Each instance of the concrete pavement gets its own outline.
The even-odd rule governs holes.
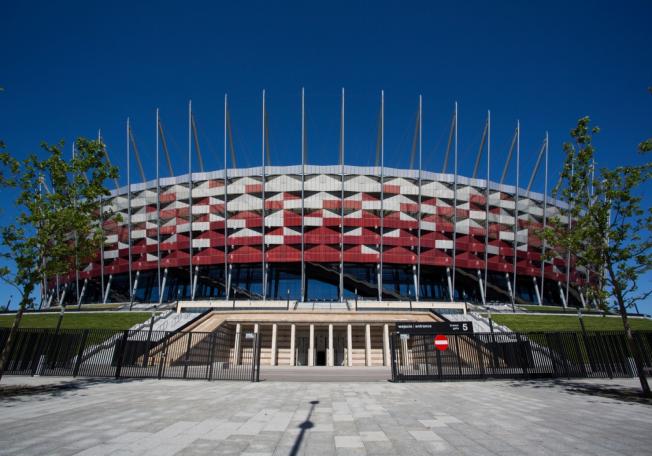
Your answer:
[[[627,388],[635,390],[634,380],[556,381],[527,382],[505,381],[393,384],[385,381],[345,383],[263,381],[259,383],[159,380],[129,380],[5,377],[0,384],[0,455],[226,455],[416,455],[442,454],[465,455],[579,454],[622,455],[650,454],[652,447],[652,406],[627,396]]]

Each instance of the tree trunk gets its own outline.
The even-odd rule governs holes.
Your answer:
[[[644,371],[644,367],[639,349],[633,336],[629,322],[622,292],[618,286],[615,277],[612,266],[608,265],[608,271],[614,286],[614,293],[618,303],[619,310],[625,331],[626,335],[626,339],[629,351],[633,355],[635,365],[641,386],[643,397],[652,397],[652,394]]]
[[[5,344],[0,355],[0,382],[4,372],[5,365],[8,361],[9,355],[13,347],[14,339],[19,327],[25,309],[28,303],[29,297],[24,295],[21,301],[16,315]]]

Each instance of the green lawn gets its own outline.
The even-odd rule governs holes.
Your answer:
[[[93,313],[81,312],[79,313],[70,311],[65,314],[62,325],[63,329],[103,329],[122,330],[127,329],[136,324],[144,321],[151,317],[151,313],[147,312],[111,312]],[[20,328],[55,328],[59,317],[59,313],[49,313],[45,314],[25,314],[22,319]],[[0,327],[10,327],[14,319],[14,315],[0,315]]]
[[[527,305],[518,305],[518,307],[526,311],[544,313],[566,313],[574,315],[577,315],[577,308],[571,307],[566,309],[560,306],[549,306]],[[603,313],[601,310],[591,309],[582,309],[583,314],[597,314],[601,315]]]
[[[548,331],[579,331],[581,329],[577,315],[570,316],[556,315],[491,314],[494,321],[509,328],[514,331],[521,332]],[[583,319],[587,330],[623,330],[622,322],[620,318],[612,317],[590,316],[584,316]],[[652,320],[647,319],[631,318],[630,320],[631,327],[635,330],[652,330]]]

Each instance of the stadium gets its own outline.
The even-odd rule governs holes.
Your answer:
[[[193,173],[191,185],[187,175],[134,184],[129,195],[126,188],[118,189],[106,203],[122,220],[104,220],[106,244],[95,260],[78,272],[59,278],[62,290],[71,285],[65,302],[76,303],[74,286],[78,276],[82,302],[263,301],[358,301],[507,302],[580,306],[582,298],[578,290],[583,276],[567,266],[562,255],[542,265],[543,244],[537,233],[544,223],[544,206],[548,217],[559,216],[562,203],[533,192],[490,181],[488,189],[485,180],[414,170],[370,167],[301,165],[297,166],[232,169],[203,173]],[[569,303],[565,303],[567,278],[570,282]]]
[[[400,169],[384,166],[384,93],[381,98],[375,167],[346,165],[344,150],[344,95],[342,91],[339,162],[329,166],[306,164],[303,99],[301,162],[291,166],[271,166],[264,92],[260,167],[238,168],[231,138],[228,100],[225,96],[224,129],[224,163],[231,163],[220,170],[204,170],[191,103],[188,115],[188,173],[175,175],[157,110],[156,178],[147,181],[132,130],[127,120],[127,186],[118,185],[102,203],[105,209],[99,223],[106,239],[91,262],[75,258],[69,274],[49,279],[43,307],[114,303],[124,309],[166,310],[158,329],[208,334],[223,333],[235,364],[240,365],[246,337],[259,335],[261,364],[276,366],[389,366],[391,338],[400,322],[430,323],[451,320],[471,320],[478,331],[489,331],[487,319],[468,311],[470,305],[509,305],[524,304],[587,307],[581,288],[587,276],[568,253],[542,242],[539,235],[553,217],[568,226],[566,204],[547,195],[548,139],[546,135],[525,188],[519,187],[520,125],[516,129],[499,180],[477,178],[483,155],[486,159],[486,177],[491,175],[490,116],[486,123],[471,177],[458,174],[457,104],[453,115],[441,174],[422,169],[421,98],[408,168]],[[531,187],[543,162],[544,193],[535,193]],[[132,184],[130,164],[133,150],[142,181]],[[169,177],[160,177],[159,143],[165,154]],[[516,186],[503,183],[515,155]],[[193,172],[193,156],[198,160],[200,172]],[[450,160],[454,172],[446,172]]]

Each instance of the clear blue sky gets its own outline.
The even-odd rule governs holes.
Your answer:
[[[177,173],[186,172],[187,100],[193,100],[204,158],[208,168],[222,168],[222,104],[225,91],[230,95],[238,166],[258,166],[260,154],[260,91],[267,88],[272,163],[283,164],[298,163],[300,139],[299,95],[302,85],[307,89],[309,160],[317,165],[337,162],[339,91],[344,86],[347,92],[347,163],[365,165],[373,162],[380,89],[386,92],[386,165],[407,166],[418,94],[424,95],[424,167],[440,171],[453,101],[460,103],[460,173],[470,174],[487,109],[492,110],[493,130],[494,178],[502,166],[517,118],[522,124],[522,175],[526,181],[546,129],[551,135],[551,174],[560,169],[561,145],[579,117],[587,114],[603,129],[597,141],[599,166],[640,162],[635,145],[652,134],[652,97],[646,90],[652,83],[652,35],[648,26],[652,11],[651,2],[447,2],[223,2],[174,2],[83,2],[8,2],[3,5],[0,52],[0,136],[17,155],[36,150],[40,141],[69,141],[77,135],[94,136],[101,127],[113,160],[125,170],[125,119],[130,115],[149,179],[153,177],[154,109],[160,106]],[[0,303],[4,304],[12,291],[0,286]],[[652,300],[641,309],[652,313]],[[11,217],[12,209],[7,207],[2,218]],[[535,189],[542,190],[542,178],[537,179]]]

